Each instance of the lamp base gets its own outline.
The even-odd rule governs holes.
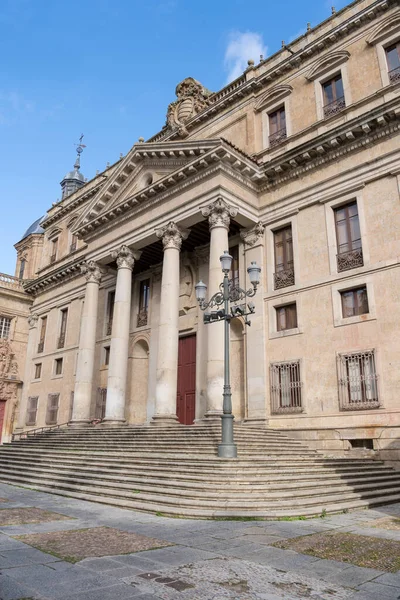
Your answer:
[[[237,458],[237,448],[236,444],[232,443],[222,443],[218,445],[218,457],[223,458]]]

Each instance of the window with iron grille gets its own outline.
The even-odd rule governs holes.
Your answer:
[[[274,289],[280,289],[294,284],[295,280],[293,256],[293,250],[292,227],[290,225],[273,232],[274,240],[274,259],[275,263],[274,284]]]
[[[349,270],[363,265],[363,259],[361,235],[358,212],[357,201],[352,202],[334,209],[336,233],[338,254],[337,255],[337,267],[339,272]]]
[[[41,318],[41,327],[38,348],[37,352],[40,353],[44,351],[44,346],[46,334],[47,322],[47,316],[45,316]]]
[[[25,422],[26,426],[32,426],[36,424],[37,412],[39,396],[33,397],[31,395],[28,399],[26,418]]]
[[[35,371],[34,378],[36,379],[40,379],[41,375],[42,365],[42,363],[38,363],[36,364],[35,365]]]
[[[400,41],[386,48],[385,50],[388,67],[389,81],[394,84],[400,81]]]
[[[77,243],[78,239],[76,235],[77,234],[71,234],[71,238],[70,247],[69,249],[70,253],[74,252],[77,248]]]
[[[324,114],[325,118],[329,117],[339,112],[344,109],[346,105],[345,102],[343,82],[341,74],[338,74],[324,83],[322,85],[324,105]]]
[[[277,363],[271,363],[270,368],[270,382],[271,404],[271,409],[274,414],[299,412],[303,412],[302,399],[302,386],[299,360]]]
[[[106,331],[106,335],[111,335],[112,329],[113,314],[114,310],[115,298],[115,290],[108,292],[107,305],[107,312]]]
[[[3,338],[8,339],[10,334],[11,320],[11,318],[5,317],[0,316],[0,338]]]
[[[282,331],[297,328],[297,312],[296,303],[292,303],[285,306],[275,307],[277,320],[277,331]]]
[[[52,424],[56,424],[57,420],[59,404],[59,393],[53,393],[48,395],[48,399],[46,417],[46,424],[50,425]]]
[[[273,112],[268,114],[269,128],[269,145],[271,148],[278,145],[287,138],[285,107],[283,106]]]
[[[139,311],[137,317],[137,327],[145,326],[148,322],[148,313],[150,294],[150,279],[140,281],[139,296]]]
[[[343,318],[348,318],[354,316],[365,314],[369,312],[367,290],[366,286],[356,288],[340,292],[341,296],[342,306],[342,312]]]
[[[54,364],[54,374],[57,375],[62,375],[63,369],[63,358],[56,358]]]
[[[340,410],[360,410],[372,408],[378,408],[380,405],[378,394],[378,377],[376,371],[375,350],[368,351],[340,354],[337,359],[338,367],[339,400]]]
[[[108,388],[101,388],[99,387],[97,391],[96,405],[95,414],[95,419],[103,420],[105,416],[106,411],[107,389]]]
[[[64,347],[65,345],[66,333],[67,326],[68,312],[68,308],[65,308],[60,311],[61,315],[59,336],[57,342],[57,348],[59,349]]]

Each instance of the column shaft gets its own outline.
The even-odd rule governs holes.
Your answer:
[[[71,423],[69,424],[79,426],[88,424],[90,420],[94,365],[98,305],[99,285],[101,277],[101,273],[97,264],[92,261],[83,266],[82,270],[86,273],[87,282],[83,309],[81,319],[79,346],[74,394],[74,399]]]
[[[114,253],[117,259],[118,269],[112,327],[107,389],[106,411],[104,421],[110,424],[125,423],[125,405],[128,359],[131,305],[132,285],[132,270],[134,263],[133,253],[126,246],[122,246],[118,253]]]

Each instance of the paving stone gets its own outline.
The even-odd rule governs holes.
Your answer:
[[[98,558],[86,559],[79,562],[79,566],[80,566],[92,571],[101,572],[104,570],[110,570],[114,569],[121,568],[121,563],[111,558],[105,557],[107,558]]]
[[[34,548],[24,547],[26,548],[14,549],[7,549],[1,550],[1,556],[6,558],[9,561],[15,562],[15,566],[18,566],[18,564],[34,563],[38,563],[43,564],[48,563],[55,562],[59,560],[58,558],[46,553],[40,551]]]
[[[0,575],[0,595],[1,600],[18,600],[22,598],[34,598],[38,597],[32,590],[26,586],[19,583],[14,580],[6,575]]]
[[[400,596],[400,589],[392,586],[388,586],[373,582],[369,582],[360,586],[358,593],[353,596],[351,596],[351,600],[399,600]]]
[[[374,580],[374,583],[384,584],[385,585],[394,586],[400,588],[400,571],[396,572],[398,573],[386,573],[378,577]]]
[[[374,579],[384,572],[373,569],[365,568],[354,566],[350,566],[350,567],[341,571],[338,576],[338,582],[342,585],[350,587],[355,587],[360,585],[366,582]]]
[[[115,585],[111,587],[95,590],[88,591],[81,593],[64,596],[62,600],[123,600],[131,598],[136,598],[140,597],[140,590],[125,584]]]

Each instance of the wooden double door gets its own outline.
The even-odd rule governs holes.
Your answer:
[[[190,336],[179,338],[178,357],[178,371],[177,394],[177,416],[180,423],[187,425],[193,424],[195,417],[196,370],[196,334]]]

